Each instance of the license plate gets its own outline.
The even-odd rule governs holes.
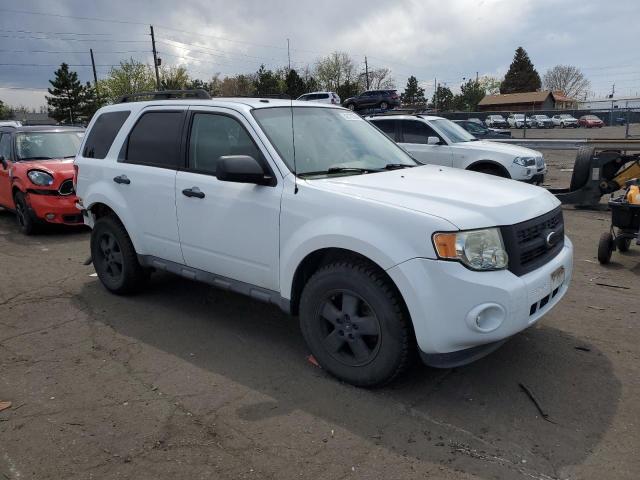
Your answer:
[[[554,271],[551,275],[551,288],[553,292],[556,288],[558,288],[564,283],[565,275],[565,269],[564,267],[560,267]]]

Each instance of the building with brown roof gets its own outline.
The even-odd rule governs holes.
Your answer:
[[[575,101],[564,96],[561,92],[541,91],[537,92],[529,92],[508,94],[490,95],[485,96],[478,104],[478,111],[522,111],[549,110],[569,108],[575,104]]]

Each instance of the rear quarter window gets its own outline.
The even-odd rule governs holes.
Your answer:
[[[83,149],[82,156],[86,158],[104,159],[106,156],[115,138],[126,120],[130,116],[130,111],[119,111],[115,112],[110,112],[102,113],[96,120],[88,135]]]
[[[185,115],[183,111],[156,111],[145,113],[140,117],[130,133],[126,146],[125,162],[169,168],[178,168],[180,163],[179,156],[179,142]]]

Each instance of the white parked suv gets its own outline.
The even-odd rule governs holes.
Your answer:
[[[126,294],[141,288],[153,270],[163,270],[272,303],[298,317],[307,346],[323,368],[343,381],[362,386],[380,385],[393,379],[406,367],[416,346],[426,364],[441,366],[460,365],[474,360],[497,348],[506,339],[538,322],[566,293],[572,273],[572,244],[565,236],[561,203],[545,189],[492,176],[438,166],[420,166],[390,139],[359,116],[343,108],[314,103],[265,99],[220,99],[192,98],[119,103],[100,109],[92,119],[75,162],[78,206],[91,229],[91,257],[101,283],[114,294]]]
[[[529,128],[532,126],[532,121],[530,117],[525,118],[525,114],[510,114],[507,119],[510,128],[524,128],[526,122],[526,127]]]
[[[334,92],[330,92],[313,92],[301,95],[297,100],[302,101],[311,101],[315,102],[332,104],[336,105],[340,105],[341,103],[340,97]]]
[[[578,128],[578,119],[569,114],[560,114],[552,116],[552,119],[554,126],[559,126],[562,128],[572,127],[573,128]]]
[[[479,140],[457,124],[441,117],[421,115],[385,115],[367,117],[373,124],[398,143],[415,159],[424,164],[433,164],[475,171],[536,184],[542,184],[547,168],[542,153],[526,148],[497,141],[489,141]]]

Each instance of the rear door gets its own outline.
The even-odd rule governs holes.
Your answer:
[[[435,130],[425,123],[417,120],[403,120],[399,122],[400,124],[400,145],[414,158],[420,162],[426,164],[433,164],[445,166],[452,166],[453,162],[452,152],[450,147],[446,143],[442,136],[438,134]],[[427,144],[429,137],[437,137],[441,144],[433,145]]]
[[[257,159],[270,171],[266,151],[252,134],[252,128],[241,115],[229,109],[198,107],[189,113],[189,129],[187,145],[187,167],[176,175],[176,201],[181,244],[186,265],[231,279],[275,291],[279,290],[279,222],[282,181],[273,186],[267,186],[219,181],[216,176],[216,165],[219,157],[227,155],[248,155]],[[202,197],[188,195],[183,192],[198,189]]]
[[[184,263],[179,240],[176,211],[175,182],[177,169],[183,165],[181,158],[180,146],[186,114],[186,106],[144,108],[131,130],[120,153],[118,162],[109,162],[113,167],[112,176],[118,190],[122,195],[135,225],[137,236],[142,243],[142,251],[137,253],[150,255],[178,263]]]
[[[9,172],[11,165],[11,161],[12,157],[11,153],[11,141],[12,135],[7,132],[0,132],[0,156],[4,157],[4,165],[0,163],[0,205],[11,208],[14,207],[11,191],[11,180],[9,176]]]

